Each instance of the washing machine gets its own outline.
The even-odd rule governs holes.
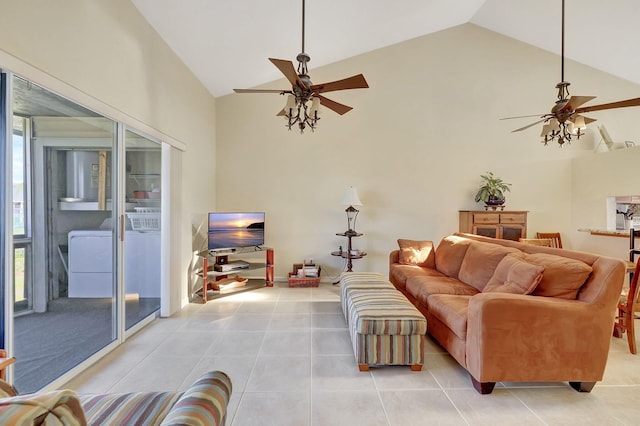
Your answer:
[[[68,233],[68,298],[95,298],[114,297],[112,275],[114,266],[112,252],[112,243],[113,233],[109,230],[75,230]],[[125,231],[125,291],[127,295],[137,295],[141,297],[160,297],[160,281],[161,269],[160,254],[161,246],[160,231]]]

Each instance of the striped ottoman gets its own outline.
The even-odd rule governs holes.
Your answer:
[[[424,363],[424,345],[426,329],[426,319],[406,298],[387,281],[388,286],[381,282],[374,281],[366,288],[367,280],[376,276],[363,277],[361,286],[356,285],[357,279],[353,277],[347,279],[341,293],[343,309],[346,313],[348,326],[355,355],[360,371],[368,371],[370,365],[409,365],[413,371],[420,371]]]
[[[359,289],[384,288],[391,289],[396,288],[387,279],[384,275],[378,273],[368,272],[343,272],[340,279],[341,301],[342,308],[345,319],[349,324],[349,315],[347,309],[347,302],[349,299],[349,293],[354,290]]]

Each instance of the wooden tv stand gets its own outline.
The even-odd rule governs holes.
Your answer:
[[[264,284],[259,286],[273,287],[274,279],[274,249],[260,246],[262,247],[246,247],[219,251],[219,252],[206,250],[197,255],[203,259],[203,265],[201,275],[203,279],[202,297],[203,303],[207,303],[207,290],[213,290],[218,291],[227,295],[240,291],[244,291],[248,280],[242,277],[247,271],[265,268],[265,277]],[[223,265],[229,263],[229,256],[240,256],[261,252],[265,252],[266,256],[266,262],[250,262],[247,268],[218,271],[214,270],[214,265]]]

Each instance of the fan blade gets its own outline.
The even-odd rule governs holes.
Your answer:
[[[528,125],[518,129],[512,131],[511,133],[518,132],[527,129],[545,121],[547,119],[545,118]]]
[[[595,99],[595,96],[571,96],[571,97],[568,102],[563,109],[564,110],[568,109],[573,110],[574,110],[590,100]]]
[[[585,107],[576,109],[575,112],[578,113],[594,111],[619,108],[625,107],[640,106],[640,97],[616,102]]]
[[[324,93],[334,91],[369,87],[363,75],[359,74],[344,79],[331,82],[313,85],[309,88],[316,93]]]
[[[268,59],[277,67],[293,86],[297,86],[305,88],[296,71],[292,62],[291,61],[271,58]]]
[[[264,89],[263,89],[232,89],[237,93],[278,93],[282,94],[287,93],[291,93],[291,91],[289,90]]]
[[[321,95],[316,95],[320,100],[320,104],[332,110],[341,115],[346,113],[353,109],[353,108],[343,104],[336,102],[325,97]]]
[[[505,120],[514,119],[527,118],[538,117],[542,117],[546,114],[535,114],[535,115],[517,116],[501,118],[498,120]]]

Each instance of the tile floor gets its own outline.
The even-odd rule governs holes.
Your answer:
[[[467,373],[435,342],[427,339],[425,367],[422,372],[413,372],[407,367],[383,367],[360,373],[355,362],[348,332],[340,308],[338,287],[323,283],[317,288],[288,288],[287,283],[276,283],[275,287],[256,290],[200,304],[190,304],[176,316],[157,320],[65,386],[81,392],[93,393],[185,389],[202,373],[214,369],[224,370],[232,377],[234,387],[228,410],[227,425],[237,426],[256,425],[328,426],[387,425],[401,426],[434,424],[451,425],[607,425],[640,424],[640,355],[630,355],[625,339],[613,339],[605,377],[590,394],[578,393],[564,383],[499,383],[491,395],[479,395],[472,387]]]

